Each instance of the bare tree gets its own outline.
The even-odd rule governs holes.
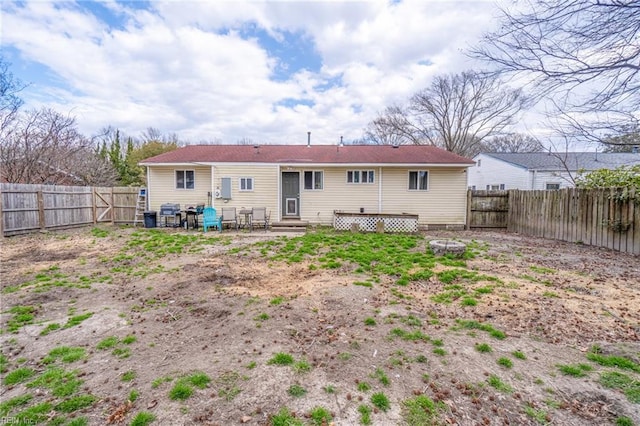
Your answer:
[[[371,144],[386,145],[420,144],[425,138],[421,131],[409,119],[410,112],[398,105],[394,105],[386,108],[380,115],[366,126],[363,139]]]
[[[562,129],[569,137],[581,136],[593,141],[602,141],[602,135],[619,132],[621,127],[639,122],[635,113],[640,107],[640,2],[631,0],[528,0],[517,4],[514,10],[502,9],[502,24],[498,30],[485,35],[483,44],[471,52],[472,56],[489,61],[497,66],[498,72],[531,81],[540,100],[551,96],[554,101],[550,110],[551,115],[563,114],[567,119]]]
[[[483,151],[491,152],[514,153],[527,153],[544,151],[545,148],[539,140],[531,136],[518,133],[508,133],[508,134],[497,136],[486,141],[483,145]]]
[[[111,185],[115,180],[115,172],[105,159],[101,159],[92,143],[77,130],[74,118],[60,114],[50,109],[43,109],[30,111],[15,118],[11,130],[0,146],[0,163],[2,167],[2,176],[7,182],[22,183],[70,184],[81,185]]]
[[[17,94],[27,86],[19,80],[15,78],[9,70],[9,63],[5,62],[2,56],[0,56],[0,138],[4,138],[10,124],[15,118],[19,110],[23,103],[22,99]]]
[[[388,108],[368,126],[368,130],[376,140],[384,142],[391,141],[396,144],[432,144],[463,156],[472,156],[480,152],[484,139],[501,133],[528,104],[528,100],[521,90],[508,88],[496,77],[483,75],[473,71],[467,71],[460,74],[437,76],[429,87],[413,95],[406,109],[398,106]]]
[[[628,126],[623,129],[622,133],[610,135],[605,138],[603,144],[604,148],[604,152],[617,152],[621,153],[628,152],[637,152],[640,147],[640,125],[636,125],[634,126]]]

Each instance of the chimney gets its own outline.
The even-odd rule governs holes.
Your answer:
[[[309,131],[307,132],[308,138],[307,143],[307,147],[310,147],[310,142],[311,132]]]

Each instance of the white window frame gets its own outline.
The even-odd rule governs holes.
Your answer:
[[[176,168],[174,175],[175,184],[174,186],[176,190],[194,190],[195,188],[195,170],[182,169],[178,170]],[[178,173],[182,173],[183,175],[183,186],[181,187],[178,186]],[[192,187],[188,187],[187,173],[189,173],[189,171],[192,175]]]
[[[253,177],[239,177],[238,183],[238,187],[240,192],[253,192],[255,187],[255,182]],[[246,185],[250,182],[248,186]]]
[[[505,188],[505,184],[489,184],[491,185],[486,185],[486,190],[504,190]]]
[[[430,174],[428,170],[409,170],[408,173],[408,187],[407,187],[409,191],[428,191],[430,186]],[[421,173],[426,173],[426,188],[421,188],[420,185],[421,180],[419,179]],[[411,188],[411,174],[416,172],[416,188]]]
[[[303,173],[303,189],[306,191],[320,191],[324,189],[324,170],[304,170]],[[312,179],[312,187],[307,189],[307,184],[306,179],[307,173],[311,173]],[[319,187],[316,187],[317,183],[317,176],[321,176],[320,177]]]
[[[347,170],[346,175],[346,184],[375,184],[375,170]]]

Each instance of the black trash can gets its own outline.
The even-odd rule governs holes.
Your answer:
[[[144,214],[144,222],[145,228],[153,228],[157,227],[157,212],[155,211],[145,211]]]

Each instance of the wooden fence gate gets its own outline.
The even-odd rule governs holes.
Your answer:
[[[508,224],[509,200],[509,192],[504,190],[469,190],[467,196],[467,229],[488,228],[507,228]]]

